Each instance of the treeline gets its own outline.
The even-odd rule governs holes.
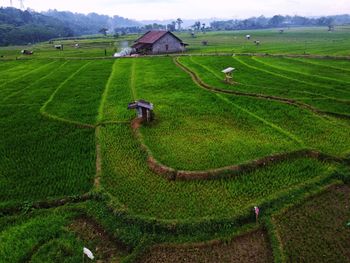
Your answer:
[[[23,11],[13,8],[0,8],[0,46],[15,45],[19,45],[44,41],[56,37],[69,37],[74,35],[73,31],[62,22],[54,18],[45,16],[41,14],[27,10]]]
[[[210,28],[213,30],[235,30],[256,29],[273,28],[282,27],[305,26],[325,26],[332,27],[338,25],[350,24],[350,15],[340,15],[315,18],[309,18],[301,16],[288,16],[276,15],[270,18],[262,16],[249,18],[250,19],[238,20],[217,21],[211,22]]]
[[[181,18],[178,18],[178,19],[168,24],[163,24],[155,23],[143,25],[134,26],[130,27],[122,27],[118,25],[114,30],[114,31],[116,35],[132,33],[143,33],[152,30],[168,30],[172,32],[177,30],[180,31],[182,30],[181,26],[183,22]]]
[[[15,8],[0,8],[0,46],[15,45],[21,45],[40,42],[55,38],[65,38],[84,35],[89,35],[108,32],[112,34],[116,27],[139,27],[141,24],[135,21],[117,16],[111,17],[94,13],[89,14],[87,15],[69,12],[60,12],[55,10],[51,10],[42,13],[38,13],[32,10],[27,10],[23,11]]]
[[[109,34],[112,34],[116,28],[127,28],[138,27],[142,25],[136,21],[125,18],[119,16],[115,16],[111,17],[106,15],[100,15],[96,13],[91,13],[86,15],[77,13],[74,13],[67,11],[50,10],[46,12],[41,13],[45,15],[59,20],[65,24],[66,26],[70,27],[76,36],[85,35],[89,35],[94,34],[101,33],[101,29],[106,29],[103,31],[108,31]]]

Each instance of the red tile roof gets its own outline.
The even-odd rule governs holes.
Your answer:
[[[136,42],[141,43],[153,44],[169,32],[165,31],[149,31],[136,41]]]
[[[170,31],[148,31],[148,32],[144,34],[144,35],[135,41],[136,43],[149,44],[153,44],[163,37],[164,35],[169,34],[176,38],[177,39],[183,44],[184,44],[181,39],[180,39]]]

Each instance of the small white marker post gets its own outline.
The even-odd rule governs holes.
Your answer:
[[[83,263],[84,263],[84,261],[85,255],[92,260],[94,259],[94,255],[93,254],[88,248],[84,247],[83,250]]]
[[[254,210],[256,218],[256,223],[258,223],[258,219],[260,211],[260,209],[256,206],[254,206]]]

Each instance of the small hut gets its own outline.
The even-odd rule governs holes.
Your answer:
[[[225,80],[223,80],[227,83],[232,84],[233,82],[233,71],[236,69],[232,67],[229,67],[227,68],[223,70],[222,69],[222,73],[226,74],[225,75]]]
[[[21,54],[26,55],[33,55],[33,51],[27,50],[21,50]]]
[[[128,107],[129,111],[131,109],[136,109],[138,118],[144,119],[142,120],[148,122],[149,122],[153,120],[154,118],[153,108],[154,108],[153,104],[144,100],[139,100],[131,103],[129,103]]]
[[[58,50],[63,50],[63,45],[61,44],[57,45],[54,45],[54,48]]]

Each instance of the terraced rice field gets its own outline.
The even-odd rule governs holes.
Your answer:
[[[156,249],[145,250],[155,243],[170,242],[198,242],[211,239],[229,240],[246,232],[263,233],[264,238],[247,243],[258,242],[268,262],[273,256],[276,262],[281,258],[295,258],[293,253],[300,253],[296,243],[284,243],[289,234],[285,227],[290,223],[277,222],[274,215],[333,185],[341,185],[349,182],[348,166],[350,150],[350,79],[346,73],[350,68],[350,62],[344,60],[237,56],[192,56],[178,58],[162,57],[109,60],[52,60],[8,61],[0,63],[0,127],[3,135],[0,139],[0,227],[0,257],[7,262],[41,262],[51,257],[77,262],[81,255],[75,256],[85,243],[93,247],[102,247],[101,242],[110,243],[113,253],[97,252],[99,259],[116,258],[125,262],[152,262],[152,255],[148,259],[149,251],[163,254]],[[128,102],[142,98],[155,104],[155,120],[148,124],[134,125],[135,113],[127,110]],[[223,82],[221,70],[229,66],[235,66],[234,85]],[[257,204],[262,210],[261,220],[256,224],[252,209]],[[96,224],[98,231],[107,233],[99,242],[93,229]],[[224,249],[217,247],[218,253],[236,245],[234,240]],[[314,257],[314,252],[303,251],[303,258]],[[21,244],[18,240],[29,235],[33,238]],[[124,243],[120,250],[113,250],[120,243]],[[64,207],[51,208],[67,203]],[[276,232],[283,237],[278,240]],[[342,245],[336,242],[335,249]]]

